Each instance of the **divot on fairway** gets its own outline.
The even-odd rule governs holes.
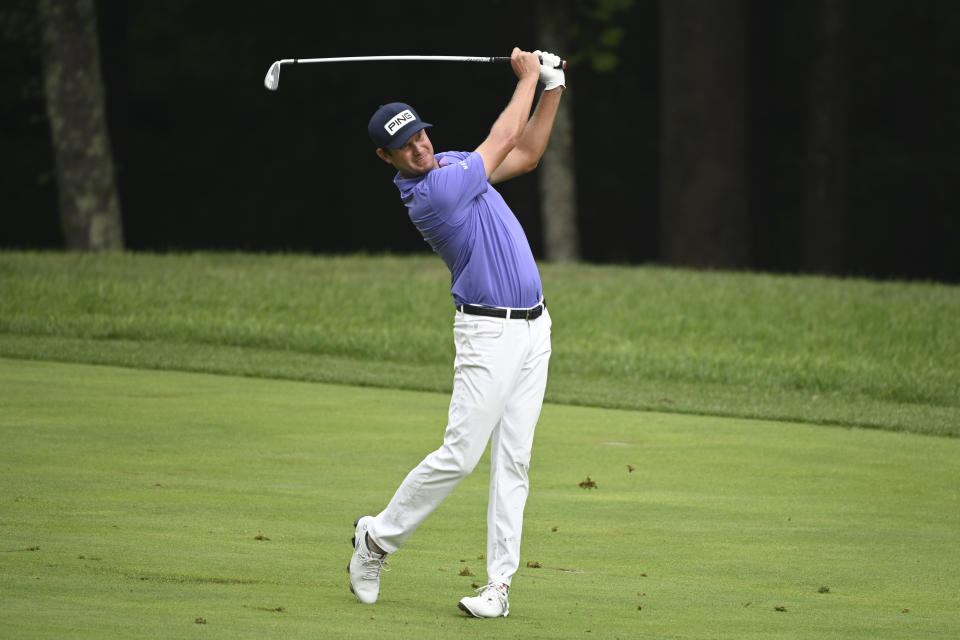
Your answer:
[[[261,611],[273,613],[286,613],[285,607],[281,606],[276,607],[272,608],[267,607],[244,605],[242,604],[243,608]]]
[[[585,480],[580,482],[578,486],[584,489],[597,489],[598,487],[597,483],[588,475]]]

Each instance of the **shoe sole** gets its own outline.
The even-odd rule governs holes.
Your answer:
[[[351,539],[351,545],[355,550],[356,544],[356,535],[355,532]],[[353,525],[356,532],[356,528],[359,522],[359,518],[357,519],[356,519]]]
[[[484,619],[487,617],[477,615],[466,606],[465,606],[462,601],[458,603],[458,608],[472,617],[479,619]],[[507,609],[502,615],[497,617],[507,617],[509,613],[509,609]]]
[[[351,539],[351,545],[355,550],[356,544],[356,537],[355,532]],[[355,531],[360,518],[358,518],[353,524]],[[350,565],[349,561],[346,569],[349,576],[350,570]],[[350,591],[356,596],[351,583],[350,587]]]
[[[356,534],[355,532],[351,539],[351,545],[354,550],[356,547]],[[356,593],[353,587],[351,582],[350,584],[350,591],[356,598]],[[360,518],[357,518],[353,524],[355,531],[358,524]],[[349,561],[346,570],[349,577],[350,571],[350,564]]]

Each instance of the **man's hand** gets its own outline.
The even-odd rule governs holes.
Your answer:
[[[548,91],[561,86],[565,87],[565,75],[563,69],[557,68],[561,63],[561,58],[554,54],[537,50],[532,53],[540,57],[541,62],[539,73],[540,82],[544,84],[544,90]]]
[[[527,52],[515,47],[511,54],[511,66],[518,79],[522,79],[525,77],[532,77],[536,78],[540,72],[540,63],[539,59],[535,53]]]

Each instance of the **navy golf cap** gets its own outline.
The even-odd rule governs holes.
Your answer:
[[[416,111],[406,103],[394,102],[379,107],[368,122],[368,133],[372,141],[378,148],[395,149],[402,147],[413,134],[432,125],[422,121]]]

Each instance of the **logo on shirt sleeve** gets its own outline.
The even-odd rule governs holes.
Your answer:
[[[385,124],[384,127],[388,134],[392,136],[404,126],[416,120],[416,116],[408,109],[399,113]]]
[[[468,163],[464,160],[460,160],[458,163],[464,170],[468,170],[470,168],[469,167]]]

